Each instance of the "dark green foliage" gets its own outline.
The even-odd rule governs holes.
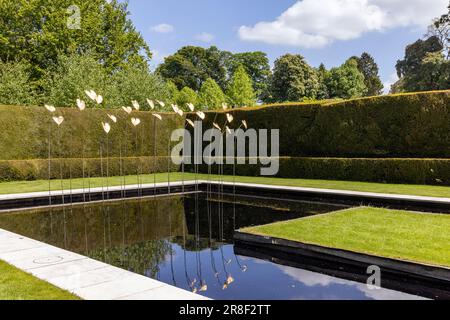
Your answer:
[[[446,159],[416,159],[406,158],[400,159],[374,158],[370,159],[364,158],[310,158],[286,157],[280,159],[280,172],[275,176],[279,178],[333,180],[409,184],[443,185],[450,186],[450,160]],[[243,176],[260,176],[260,165],[236,165],[236,175]],[[224,165],[224,173],[227,175],[233,175],[233,170],[232,166]],[[199,171],[206,173],[209,168],[202,166]],[[212,172],[218,172],[216,167],[212,167]]]
[[[295,101],[299,101],[305,98],[314,98],[317,96],[319,88],[319,79],[316,70],[309,66],[305,60],[301,55],[296,55],[288,54],[276,59],[273,74],[270,80],[270,100],[274,102]]]
[[[164,172],[168,172],[167,157],[137,157],[127,156],[122,159],[122,170],[120,167],[120,159],[116,157],[110,157],[107,161],[106,157],[101,160],[100,158],[88,158],[84,160],[84,168],[83,165],[83,159],[77,158],[65,158],[61,159],[53,158],[50,163],[51,167],[51,179],[61,179],[60,167],[63,173],[62,178],[66,179],[83,177],[83,170],[86,177],[101,177],[106,175],[105,169],[107,162],[109,176],[119,176],[121,172],[125,175],[131,176],[135,175],[137,171],[147,174]],[[49,163],[48,159],[32,159],[28,160],[0,160],[0,182],[44,180],[48,179],[48,167]],[[170,171],[178,171],[179,167],[171,163]],[[102,172],[102,165],[103,167],[103,175]]]
[[[56,158],[62,157],[67,158],[80,158],[84,153],[87,158],[98,158],[100,146],[106,148],[106,137],[100,122],[110,122],[112,128],[109,137],[110,148],[109,152],[111,157],[119,157],[119,146],[122,146],[122,155],[128,157],[134,157],[137,149],[139,156],[153,156],[153,124],[157,123],[157,155],[166,155],[168,140],[173,129],[181,127],[183,123],[182,119],[173,115],[163,114],[163,121],[158,121],[148,112],[134,112],[131,116],[140,118],[142,122],[137,129],[138,137],[136,146],[136,131],[132,126],[129,116],[122,109],[112,110],[88,109],[82,112],[75,108],[59,108],[54,115],[63,115],[65,120],[58,131],[56,125],[51,119],[52,115],[43,107],[5,106],[0,106],[0,125],[2,129],[0,133],[0,160],[48,159],[48,145],[49,125],[51,129],[52,156]],[[113,124],[108,117],[107,113],[117,116],[118,124]]]
[[[243,66],[246,72],[253,82],[253,88],[258,98],[263,100],[267,93],[269,76],[271,75],[271,71],[267,54],[263,52],[258,51],[256,52],[249,52],[233,54],[228,52],[224,52],[224,63],[226,67],[228,75],[228,78],[232,78],[239,66]]]
[[[235,116],[234,126],[242,120],[247,120],[249,127],[257,129],[280,129],[280,155],[295,157],[353,157],[386,158],[404,157],[431,158],[446,158],[450,156],[450,91],[441,91],[365,98],[333,103],[293,104],[249,108],[229,111]],[[212,127],[211,121],[216,118],[215,113],[207,113],[205,128]],[[226,123],[223,112],[217,119],[216,123]]]
[[[366,96],[374,96],[382,94],[383,88],[384,87],[380,79],[379,74],[379,69],[377,64],[372,56],[365,52],[360,56],[362,57],[357,57],[358,69],[364,76],[364,82],[367,89]]]
[[[438,38],[440,42],[444,49],[444,53],[447,60],[450,59],[450,2],[448,8],[448,12],[440,17],[434,20],[432,24],[429,29],[429,34]]]
[[[223,90],[225,87],[226,71],[222,63],[220,51],[215,47],[211,47],[207,49],[201,47],[187,46],[177,51],[174,55],[167,57],[164,62],[158,67],[157,72],[159,74],[164,78],[173,82],[178,88],[180,90],[185,87],[189,87],[195,91],[199,91],[204,82],[208,79],[211,78],[217,82]]]
[[[405,58],[397,63],[396,67],[398,75],[401,79],[393,86],[392,91],[397,92],[409,92],[431,90],[450,89],[450,61],[448,58],[448,48],[443,48],[449,44],[443,39],[444,35],[439,32],[448,32],[448,25],[445,27],[445,16],[443,16],[443,21],[442,30],[440,30],[439,20],[436,22],[434,35],[425,40],[419,40],[407,47],[405,53]],[[443,56],[446,51],[447,57]]]
[[[317,70],[319,85],[319,86],[316,99],[321,100],[329,99],[330,95],[327,86],[326,81],[329,76],[329,72],[326,68],[324,64],[322,63]]]
[[[131,65],[145,67],[151,53],[141,34],[137,31],[128,17],[127,4],[116,0],[111,1],[101,0],[37,0],[31,1],[26,0],[0,1],[0,61],[23,60],[31,64],[31,76],[33,80],[39,81],[48,69],[52,68],[60,55],[91,52],[98,61],[102,61],[106,70],[111,72]],[[72,8],[75,4],[80,10],[81,23],[80,28],[68,28],[68,23],[72,23],[75,12]]]
[[[397,73],[400,79],[401,78],[410,74],[415,74],[421,63],[428,53],[440,52],[443,48],[438,38],[433,36],[425,40],[418,39],[414,44],[408,45],[405,51],[405,56],[403,60],[399,60],[396,65]]]
[[[348,99],[361,97],[367,94],[367,88],[364,82],[365,80],[364,76],[358,69],[358,63],[356,59],[350,58],[341,66],[337,68],[332,68],[329,73],[325,81],[328,91],[330,98],[337,98]]]
[[[0,61],[0,102],[7,104],[30,104],[35,102],[35,97],[33,92],[33,88],[30,82],[30,78],[29,65],[22,62],[10,62],[4,63]]]

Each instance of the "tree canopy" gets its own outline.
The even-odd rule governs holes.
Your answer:
[[[223,60],[228,74],[228,78],[231,79],[236,72],[238,68],[242,66],[247,74],[251,79],[254,91],[259,99],[263,100],[267,94],[268,80],[271,74],[271,71],[268,58],[266,53],[258,51],[254,52],[248,52],[232,54],[233,53],[225,53]]]
[[[223,88],[225,88],[226,82],[226,71],[221,61],[221,55],[219,50],[214,46],[207,49],[200,47],[190,46],[186,46],[177,51],[174,55],[167,57],[164,62],[157,69],[157,73],[167,80],[172,81],[180,90],[185,87],[189,87],[195,91],[199,91],[205,81],[210,78],[212,79]]]
[[[187,110],[187,104],[190,103],[194,104],[194,106],[198,107],[199,99],[197,94],[195,91],[188,87],[184,87],[181,91],[178,92],[174,99],[174,102],[180,107],[185,110]]]
[[[406,48],[405,53],[405,58],[397,63],[397,71],[400,78],[399,82],[395,84],[392,89],[393,92],[407,92],[433,90],[446,89],[450,88],[450,60],[445,57],[443,47],[440,40],[437,36],[432,36],[424,41],[420,39]]]
[[[146,101],[147,98],[162,100],[170,99],[170,87],[161,78],[150,73],[146,68],[134,66],[124,69],[118,71],[112,75],[108,75],[106,71],[98,61],[93,57],[89,55],[80,55],[74,54],[69,56],[62,56],[58,58],[58,63],[54,69],[49,72],[43,84],[45,96],[40,97],[40,104],[49,103],[59,107],[66,107],[74,105],[76,99],[81,98],[85,100],[89,107],[97,106],[85,96],[85,90],[93,90],[103,95],[104,99],[103,107],[118,107],[130,105],[132,100],[137,100],[143,110],[149,107]]]
[[[299,101],[305,98],[316,98],[319,88],[319,79],[316,70],[309,66],[305,60],[301,55],[296,55],[288,54],[276,59],[273,74],[270,81],[270,99],[275,102],[292,101]]]
[[[327,87],[330,94],[330,98],[341,98],[348,99],[352,98],[361,97],[365,95],[367,91],[367,88],[364,82],[364,75],[359,71],[358,67],[358,63],[355,59],[351,58],[345,62],[342,66],[335,68],[331,68],[329,75],[326,80]]]
[[[26,61],[30,66],[30,75],[33,80],[39,80],[44,76],[45,72],[56,64],[59,56],[64,55],[91,53],[110,72],[124,68],[130,65],[144,67],[151,56],[150,50],[140,33],[136,30],[128,16],[127,3],[120,3],[116,0],[109,1],[103,0],[19,0],[15,1],[0,1],[0,58],[3,62],[14,61]]]
[[[221,88],[213,79],[209,78],[203,84],[199,92],[199,103],[201,104],[201,108],[212,110],[210,109],[218,109],[222,107],[222,103],[226,102],[226,97]]]
[[[377,64],[372,56],[365,51],[360,57],[355,58],[357,62],[358,66],[358,70],[364,75],[364,83],[367,89],[366,96],[374,96],[382,94],[383,89],[384,87],[380,78],[379,73],[379,69]]]
[[[256,96],[253,88],[252,81],[248,74],[243,66],[239,66],[236,70],[230,82],[227,92],[228,99],[229,103],[236,107],[251,106],[256,105]]]

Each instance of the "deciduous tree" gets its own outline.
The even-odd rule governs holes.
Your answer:
[[[305,60],[301,55],[296,55],[288,54],[276,59],[273,74],[270,81],[270,90],[271,100],[276,102],[293,101],[298,101],[304,98],[316,98],[319,88],[319,81],[317,71],[309,66]]]
[[[336,68],[332,68],[328,77],[326,81],[328,90],[330,94],[330,98],[339,98],[348,99],[352,98],[361,97],[365,95],[367,91],[364,81],[364,75],[360,72],[358,68],[358,64],[356,60],[351,58],[345,62],[342,66]]]
[[[25,61],[30,64],[30,68],[32,80],[40,80],[49,69],[55,66],[60,55],[65,55],[89,53],[95,57],[109,73],[131,65],[145,67],[151,54],[148,46],[139,32],[135,28],[128,16],[127,3],[114,0],[110,1],[104,0],[18,0],[16,1],[0,1],[0,60],[5,62],[14,60]]]

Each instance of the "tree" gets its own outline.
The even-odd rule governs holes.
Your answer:
[[[416,72],[406,75],[403,79],[403,83],[401,89],[404,91],[417,91],[440,90],[450,89],[450,61],[444,58],[443,54],[440,52],[435,52],[433,53],[427,53],[425,57],[417,68]]]
[[[110,73],[131,65],[145,67],[151,56],[150,50],[140,33],[136,30],[128,16],[127,3],[123,3],[116,0],[76,0],[74,5],[74,0],[18,0],[16,1],[0,1],[0,60],[5,62],[15,60],[27,61],[30,65],[31,77],[34,81],[40,80],[48,70],[54,67],[58,60],[58,56],[85,53],[91,53],[105,68]]]
[[[226,97],[221,88],[213,79],[209,78],[203,84],[199,92],[199,103],[202,105],[201,108],[209,110],[214,109],[218,109],[222,107],[222,103],[226,102]]]
[[[68,56],[62,55],[57,58],[57,64],[46,72],[46,75],[42,82],[44,101],[46,103],[61,107],[66,107],[73,106],[78,98],[85,98],[85,90],[93,90],[106,96],[107,82],[107,75],[104,69],[94,56],[90,55],[83,55],[73,54]],[[87,99],[88,106],[93,107],[96,105]]]
[[[169,97],[169,101],[168,102],[176,104],[177,103],[176,101],[178,96],[180,92],[177,87],[172,81],[168,81],[167,84],[168,93]]]
[[[105,102],[110,104],[115,107],[129,106],[134,99],[140,104],[141,110],[149,110],[150,108],[147,102],[147,99],[166,101],[170,100],[170,89],[166,82],[161,77],[150,72],[147,68],[139,67],[131,67],[120,71],[112,77],[112,83],[109,84],[105,92]],[[170,106],[166,105],[165,111],[169,110]]]
[[[361,97],[365,95],[367,91],[364,81],[364,75],[359,71],[358,67],[358,63],[355,59],[351,59],[347,60],[343,65],[337,68],[332,68],[328,77],[326,81],[328,90],[330,94],[330,98],[339,98],[348,99],[352,98]]]
[[[109,76],[104,68],[93,56],[87,55],[75,55],[58,57],[58,64],[55,69],[50,71],[43,84],[45,95],[44,102],[63,107],[73,106],[78,98],[85,100],[89,107],[96,107],[98,106],[85,96],[85,90],[93,90],[100,94],[104,97],[104,107],[118,107],[130,105],[133,99],[139,102],[143,110],[148,109],[147,98],[153,99],[164,100],[169,99],[169,88],[163,79],[150,73],[147,68],[139,67],[131,67],[117,71],[113,76]]]
[[[246,72],[245,68],[243,66],[239,66],[236,70],[229,84],[227,92],[228,99],[229,103],[235,106],[239,107],[248,106],[252,106],[256,104],[256,96],[253,87],[252,81]]]
[[[436,36],[433,36],[425,40],[419,39],[414,43],[406,47],[404,59],[397,62],[396,66],[398,77],[401,78],[410,74],[414,74],[421,63],[427,54],[442,51],[443,47],[439,40]]]
[[[276,59],[272,77],[270,81],[270,92],[271,96],[270,100],[277,102],[290,101],[298,101],[304,98],[316,98],[319,88],[319,80],[316,70],[309,66],[301,55],[296,55],[288,54]]]
[[[269,60],[266,53],[258,51],[256,52],[249,52],[233,54],[228,52],[222,52],[223,62],[228,72],[228,78],[231,79],[239,67],[242,66],[252,81],[254,91],[259,99],[262,101],[267,93],[269,75],[271,75]]]
[[[167,80],[172,81],[180,90],[185,87],[189,87],[195,91],[199,90],[207,79],[212,78],[215,82],[219,84],[221,88],[225,88],[226,82],[226,72],[222,62],[221,52],[214,46],[207,49],[200,47],[190,46],[186,46],[177,51],[174,55],[167,57],[164,62],[157,69],[157,73]]]
[[[379,69],[377,64],[372,56],[365,52],[358,58],[356,58],[358,66],[359,71],[364,75],[364,82],[367,88],[366,96],[374,96],[382,94],[383,89],[384,87],[381,80],[379,76]]]
[[[442,44],[437,36],[432,36],[425,40],[419,40],[408,46],[405,51],[405,58],[397,63],[397,70],[400,80],[393,86],[392,91],[403,92],[408,92],[447,89],[450,88],[448,81],[448,66],[450,61],[444,57]]]
[[[177,105],[185,110],[187,110],[187,104],[190,103],[197,107],[199,102],[199,99],[197,93],[188,87],[186,87],[179,91],[179,92],[175,99],[175,102]]]
[[[328,99],[329,98],[329,94],[327,86],[326,81],[329,76],[329,71],[328,71],[323,63],[322,62],[317,70],[319,85],[316,98],[320,100]]]
[[[440,17],[435,19],[432,24],[429,28],[428,35],[426,36],[430,37],[435,36],[439,41],[443,48],[445,57],[447,60],[450,59],[450,4],[449,2],[448,12]]]
[[[25,63],[21,62],[10,62],[4,63],[0,61],[0,104],[11,105],[31,104],[35,102],[32,89],[33,89],[29,81],[30,75],[28,70],[29,66]]]

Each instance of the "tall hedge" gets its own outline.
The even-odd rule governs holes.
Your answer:
[[[0,105],[0,160],[48,159],[48,144],[50,132],[52,158],[83,158],[99,158],[101,148],[106,156],[106,135],[102,127],[102,122],[109,122],[112,128],[108,138],[109,150],[109,156],[118,157],[122,145],[122,156],[126,157],[145,156],[154,156],[154,142],[156,141],[157,156],[167,156],[168,144],[172,130],[183,126],[183,119],[172,114],[162,114],[163,120],[159,121],[148,112],[133,112],[130,116],[121,109],[87,109],[82,112],[75,108],[58,108],[55,113],[51,114],[43,107],[5,106]],[[58,129],[51,117],[61,115],[66,119]],[[131,116],[141,119],[141,124],[135,128],[131,123]],[[115,124],[108,118],[108,114],[116,116],[119,121]],[[156,125],[156,140],[154,134]]]
[[[384,96],[358,99],[340,102],[304,104],[286,104],[231,110],[236,120],[232,127],[238,126],[241,120],[246,120],[250,128],[261,129],[280,129],[280,155],[294,157],[337,157],[352,158],[356,157],[373,158],[443,158],[450,157],[450,90],[431,92]],[[225,116],[223,112],[208,112],[205,127],[209,128],[214,120],[221,125],[225,123]]]
[[[276,177],[280,178],[334,180],[391,183],[420,184],[444,186],[450,186],[450,159],[424,159],[402,158],[312,158],[284,157],[279,159],[280,169]],[[237,165],[235,168],[236,175],[245,176],[260,176],[260,165]],[[233,175],[233,165],[225,165],[222,169],[226,175]],[[206,173],[208,170],[207,165],[200,167],[200,171]],[[214,173],[218,172],[217,165],[209,169]],[[189,168],[192,172],[194,168]]]
[[[229,126],[234,129],[245,119],[251,129],[280,129],[280,156],[282,157],[279,176],[287,178],[311,178],[408,183],[449,184],[450,154],[450,90],[442,91],[385,96],[338,102],[329,101],[321,103],[282,104],[231,110],[236,120]],[[109,137],[109,153],[111,157],[111,175],[117,174],[120,145],[128,169],[138,166],[145,172],[166,171],[167,165],[166,158],[171,130],[185,126],[183,118],[170,114],[163,114],[163,121],[156,120],[149,112],[133,112],[132,116],[140,118],[142,123],[137,130],[131,126],[130,116],[120,109],[114,110],[89,109],[82,112],[74,108],[57,109],[56,115],[62,115],[66,118],[59,130],[46,109],[41,107],[0,106],[0,180],[29,180],[47,177],[48,137],[51,128],[52,156],[56,168],[61,160],[64,168],[69,167],[75,177],[82,167],[80,159],[83,155],[87,158],[85,166],[91,170],[92,176],[100,174],[99,152],[106,153],[106,136],[101,127],[101,121],[108,121],[113,125]],[[213,120],[222,126],[226,123],[225,111],[212,111],[207,113],[204,129],[211,128]],[[238,175],[259,175],[258,166],[238,166]],[[157,136],[156,142],[157,156],[163,157],[153,162],[155,122]],[[112,124],[106,113],[118,116],[118,124]],[[194,114],[187,114],[192,119],[198,119]],[[177,170],[178,166],[172,166],[172,170]]]

